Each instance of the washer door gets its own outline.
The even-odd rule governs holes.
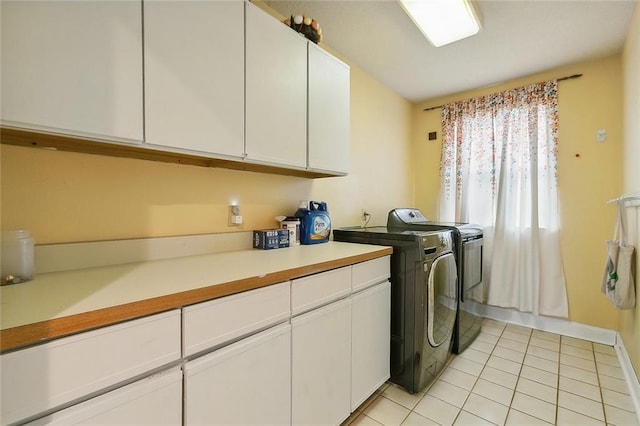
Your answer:
[[[431,265],[430,270],[428,263],[424,265],[425,273],[428,277],[428,303],[427,312],[428,316],[427,327],[427,333],[429,342],[433,347],[437,347],[452,336],[453,329],[457,310],[457,271],[455,259],[453,253],[448,253],[436,258]]]

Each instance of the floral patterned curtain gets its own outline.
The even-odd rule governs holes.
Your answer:
[[[441,185],[440,220],[476,223],[485,228],[484,268],[485,298],[489,304],[540,314],[564,317],[568,316],[566,290],[560,252],[557,192],[557,138],[558,128],[557,81],[554,80],[442,106],[443,143],[441,162]]]

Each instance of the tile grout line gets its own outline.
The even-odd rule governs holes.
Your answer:
[[[381,393],[376,399],[381,398],[383,398],[401,407],[409,410],[407,414],[404,416],[400,422],[400,424],[404,423],[404,422],[411,413],[414,410],[410,409],[409,409],[403,405],[391,399],[386,397]]]
[[[473,390],[483,372],[487,366],[488,361],[494,353],[503,334],[506,328],[506,324],[498,336],[498,338],[491,351],[487,359],[483,364],[482,368],[477,376],[471,389],[468,395],[454,420],[454,424],[456,420],[457,420],[464,408],[464,406],[469,397],[473,392]],[[507,408],[507,415],[504,420],[503,424],[505,424],[509,414],[510,404]],[[490,420],[480,416],[477,416],[488,422],[493,423]],[[475,394],[481,396],[483,395]]]
[[[429,390],[433,387],[438,380],[441,380],[442,375],[446,369],[451,368],[462,373],[471,374],[455,368],[450,365],[453,360],[461,354],[457,354],[449,360],[441,372],[435,380],[426,388],[425,387],[425,392],[422,398],[428,395],[433,398],[437,399],[450,405],[448,402],[442,399],[437,396],[428,394]],[[473,385],[469,391],[469,394],[462,403],[460,407],[456,407],[458,411],[456,415],[453,420],[452,425],[457,420],[463,410],[463,408],[480,376],[480,375],[486,366],[486,361],[482,364],[482,368],[476,377]],[[466,391],[467,390],[455,384],[444,381],[446,383]],[[461,358],[470,362],[476,362],[470,359],[463,357]],[[492,353],[497,343],[497,341],[493,348]],[[436,421],[429,418],[429,420]],[[502,330],[500,334],[502,334]],[[498,338],[499,340],[499,335]]]
[[[590,400],[594,402],[600,402],[602,410],[604,420],[601,420],[592,416],[591,415],[576,411],[572,409],[563,407],[566,410],[582,415],[599,422],[604,422],[605,425],[609,424],[606,420],[606,412],[605,408],[604,397],[602,393],[602,388],[597,367],[597,363],[595,359],[595,353],[593,359],[596,371],[595,373],[598,384],[593,386],[597,386],[601,401],[596,401],[588,397],[572,392],[569,390],[563,390],[563,392],[579,397]],[[573,379],[589,385],[592,385],[577,379]],[[574,367],[580,369],[584,371],[589,371],[583,369],[579,367]],[[593,342],[590,342],[592,346],[593,348]],[[559,394],[559,389],[558,390],[558,396]],[[557,418],[556,423],[557,425]]]
[[[561,357],[562,345],[562,336],[560,336],[558,344],[557,361],[558,365],[557,369],[556,392],[556,404],[554,423],[556,426],[558,423],[559,410],[560,380]]]
[[[482,368],[476,377],[474,383],[469,392],[469,394],[463,403],[454,419],[453,424],[459,418],[469,397],[473,393],[473,389],[487,365],[488,361],[495,350],[497,344],[503,333],[506,325],[499,334],[498,339],[494,345],[492,350],[487,359],[482,365]],[[489,421],[487,418],[483,420]],[[481,333],[482,331],[482,325],[481,327]]]
[[[607,416],[605,406],[604,395],[602,389],[602,384],[600,380],[600,377],[598,369],[598,364],[595,355],[594,346],[592,341],[591,345],[592,349],[592,353],[595,367],[596,379],[598,383],[598,390],[600,394],[601,401],[601,405],[603,416],[603,418],[605,425],[608,424],[607,420]]]
[[[495,353],[499,346],[500,339],[515,340],[504,336],[504,332],[507,331],[508,322],[503,328],[491,326],[492,329],[500,330],[498,334],[487,333],[497,338],[489,353],[478,349],[474,350],[487,355],[487,359],[482,364],[470,358],[460,357],[466,361],[483,365],[477,374],[468,373],[453,366],[451,364],[455,357],[453,357],[448,361],[437,379],[432,382],[424,391],[415,404],[410,408],[401,403],[396,401],[390,397],[382,395],[382,391],[378,393],[376,397],[369,403],[372,403],[380,397],[382,397],[391,402],[408,410],[401,420],[401,424],[405,423],[412,414],[426,418],[433,421],[430,417],[421,414],[415,411],[416,408],[428,393],[431,388],[437,381],[442,379],[442,375],[446,370],[450,368],[459,372],[473,376],[473,380],[467,395],[462,402],[460,408],[456,407],[457,411],[452,423],[454,423],[460,419],[465,406],[478,383],[481,376],[487,369],[489,360],[493,356],[500,357]],[[600,405],[605,424],[608,424],[602,384],[600,377],[601,373],[595,358],[596,352],[594,342],[588,341],[591,347],[590,351],[595,368],[595,372],[573,364],[563,364],[560,360],[563,353],[563,344],[573,348],[586,349],[580,345],[573,345],[563,341],[563,335],[559,335],[558,346],[555,359],[557,363],[555,370],[556,378],[556,390],[554,423],[557,425],[559,420],[559,413],[560,385],[561,377],[560,370],[563,365],[582,371],[595,374],[597,385],[582,380],[585,376],[578,378],[572,378],[568,376],[561,376],[589,386],[597,386],[600,399]],[[506,424],[509,417],[509,413],[513,410],[533,417],[546,422],[546,420],[541,419],[537,416],[518,410],[512,406],[515,396],[516,390],[521,381],[524,377],[521,376],[525,365],[525,360],[528,355],[545,360],[549,360],[548,358],[540,357],[534,354],[529,354],[529,349],[533,347],[540,347],[532,343],[535,330],[530,329],[524,349],[523,357],[516,375],[516,380],[511,398],[507,407],[507,413],[502,425]],[[352,420],[349,424],[364,416],[368,420],[372,420],[377,424],[384,426],[390,426],[381,423],[375,419],[366,415],[362,410],[359,415]],[[585,413],[568,408],[562,407],[563,409],[576,414],[588,417],[599,422],[603,421]],[[595,402],[599,402],[588,396],[585,396],[579,393],[575,393],[570,390],[562,390],[566,393]],[[490,423],[494,423],[486,418],[467,411],[466,413],[473,415]],[[465,390],[467,386],[463,387],[456,384],[443,380],[443,381],[452,386]],[[620,410],[635,414],[634,412],[616,406],[612,406]],[[505,346],[500,346],[500,347],[517,352],[521,351]],[[542,369],[528,365],[528,367],[545,372],[552,373]],[[537,397],[524,392],[524,395],[544,401]],[[449,403],[434,395],[429,395],[445,403]],[[499,383],[488,381],[497,386],[505,387]],[[618,379],[617,377],[602,373],[604,376]],[[539,384],[549,386],[544,383],[532,380]],[[487,398],[503,406],[506,405],[488,398]],[[485,398],[487,397],[476,392],[476,394]],[[497,369],[503,372],[513,374],[503,370]],[[577,358],[587,359],[579,356]],[[542,347],[542,349],[550,349]]]
[[[527,342],[523,359],[520,370],[518,375],[511,402],[509,406],[509,410],[513,409],[516,411],[523,412],[512,407],[513,401],[514,400],[518,385],[520,382],[522,371],[525,365],[531,368],[549,373],[553,373],[540,368],[526,364],[524,363],[527,356],[543,360],[552,361],[528,352],[530,346],[539,347],[539,346],[530,344],[533,337],[533,329],[532,329]],[[554,409],[554,424],[557,424],[558,405],[559,387],[559,381],[560,373],[559,375],[560,361],[560,345],[561,335],[558,343],[558,349],[554,351],[557,357],[556,360],[557,364],[556,373],[556,401]],[[547,423],[547,420],[541,418],[535,415],[527,413],[523,413]],[[520,392],[521,393],[535,399],[545,402],[547,402],[533,395]],[[532,380],[532,381],[541,385],[548,386],[543,383]]]
[[[513,401],[515,398],[518,386],[520,382],[522,370],[525,364],[525,360],[528,354],[531,339],[533,335],[533,330],[530,331],[529,338],[526,345],[524,357],[518,374],[511,401],[509,406],[509,410],[512,410]],[[554,420],[555,418],[555,424],[557,424],[557,398],[558,393],[556,390],[556,400],[555,415]],[[540,417],[526,413],[525,414],[546,422],[546,420],[540,418]],[[559,368],[559,358],[558,360],[558,370]],[[524,394],[530,396],[536,398],[532,395]],[[558,358],[559,356],[559,350],[558,352]],[[559,371],[558,376],[559,378]]]

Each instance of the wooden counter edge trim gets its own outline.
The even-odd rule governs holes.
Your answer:
[[[373,252],[341,258],[336,260],[328,261],[276,272],[262,276],[243,279],[134,302],[69,316],[10,328],[0,331],[0,353],[4,353],[78,333],[175,309],[193,304],[271,285],[313,274],[370,260],[392,254],[392,247],[381,247],[381,249]]]

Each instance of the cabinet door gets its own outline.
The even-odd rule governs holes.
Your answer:
[[[150,425],[177,425],[181,423],[182,417],[182,372],[179,367],[138,381],[40,419],[28,424],[33,426],[46,424],[69,425]]]
[[[51,342],[4,354],[0,358],[2,369],[0,395],[0,403],[2,424],[15,422],[105,389],[180,359],[181,355],[180,340],[180,310],[162,313],[58,339]]]
[[[244,150],[244,4],[242,0],[224,1],[170,1],[144,0],[145,105],[146,143],[209,153],[241,157]]]
[[[306,168],[306,142],[307,74],[306,39],[251,3],[246,4],[246,160],[302,168]]]
[[[309,42],[308,53],[308,165],[310,169],[328,171],[347,174],[349,168],[350,150],[350,70],[348,66],[322,49]]]
[[[353,270],[352,277],[352,292],[356,293],[367,288],[380,283],[386,281],[390,278],[390,256],[386,256],[359,263],[352,266]]]
[[[383,384],[390,376],[390,283],[387,281],[356,294],[352,298],[352,362],[351,409],[354,410],[359,406]]]
[[[343,298],[351,293],[351,286],[352,266],[347,266],[293,280],[291,286],[291,309],[292,315],[297,315],[311,310],[315,308]]]
[[[3,0],[1,6],[2,118],[3,124],[80,135],[131,141],[142,141],[142,38],[141,1],[7,1]]]
[[[347,298],[292,319],[292,424],[297,425],[338,425],[350,415],[351,341],[351,299]]]
[[[291,414],[291,378],[290,359],[291,325],[283,324],[196,359],[185,364],[185,380],[184,425],[251,425],[260,424],[283,425],[290,424]]]
[[[190,356],[202,351],[213,348],[271,326],[289,319],[290,315],[290,283],[286,282],[249,291],[193,305],[183,308],[183,356]]]

